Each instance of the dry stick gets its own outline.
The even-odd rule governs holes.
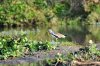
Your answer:
[[[100,62],[95,61],[97,62],[85,62],[73,61],[74,64],[83,65],[89,64],[92,65],[90,64],[100,65]]]
[[[57,66],[57,64],[60,62],[58,62],[54,65]]]

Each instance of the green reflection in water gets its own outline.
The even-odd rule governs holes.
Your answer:
[[[89,43],[87,42],[91,39],[95,41],[93,42],[99,42],[100,40],[100,26],[98,25],[82,25],[79,23],[80,24],[77,24],[73,25],[75,24],[69,25],[64,24],[62,25],[56,25],[52,26],[54,25],[50,26],[52,25],[48,26],[37,27],[33,28],[34,27],[26,28],[15,28],[17,29],[11,28],[10,29],[8,28],[0,29],[0,36],[7,36],[5,35],[13,36],[17,36],[21,34],[21,33],[25,33],[27,37],[31,40],[36,40],[41,41],[39,40],[43,41],[48,40],[50,41],[55,39],[53,38],[52,38],[48,31],[48,29],[52,29],[54,32],[58,32],[63,34],[67,36],[66,37],[65,39],[61,39],[57,40],[62,42],[63,40],[63,42],[70,41],[77,43],[83,44],[84,43]]]

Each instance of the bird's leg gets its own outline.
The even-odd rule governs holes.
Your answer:
[[[58,42],[57,38],[56,37],[56,42]]]
[[[55,41],[55,40],[52,36],[52,39],[51,39],[54,45]]]
[[[59,44],[58,38],[56,38],[56,44]]]

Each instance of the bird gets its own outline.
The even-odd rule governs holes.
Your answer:
[[[49,29],[49,33],[56,38],[65,38],[66,36],[60,33],[56,33],[51,29]]]

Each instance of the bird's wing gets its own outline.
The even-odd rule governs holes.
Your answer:
[[[58,36],[58,38],[65,38],[66,36],[62,34],[58,33],[56,33],[56,36]]]

